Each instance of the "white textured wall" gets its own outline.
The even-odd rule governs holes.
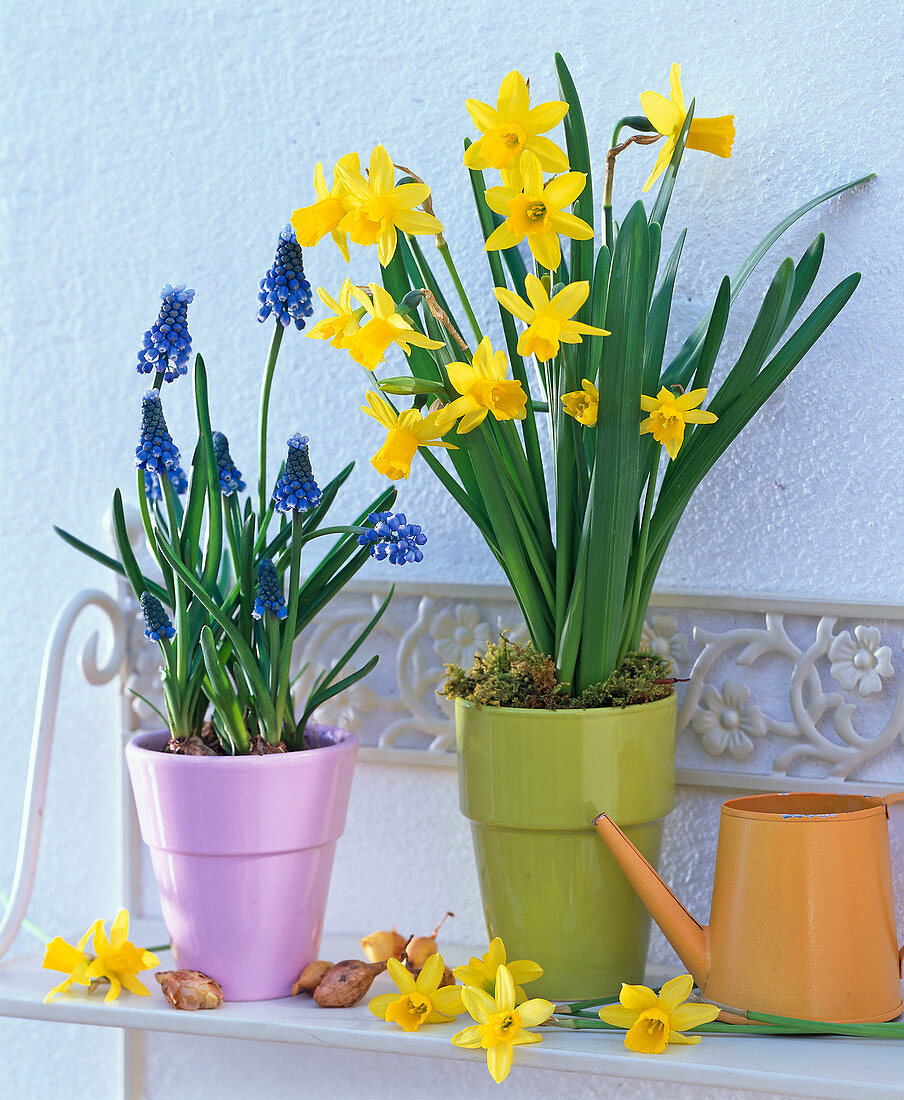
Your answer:
[[[482,319],[491,325],[492,306],[460,152],[460,138],[471,132],[463,101],[468,95],[491,100],[505,71],[518,66],[543,97],[554,93],[551,52],[562,50],[581,89],[598,168],[614,117],[637,109],[640,89],[665,86],[669,63],[677,58],[702,114],[735,111],[738,136],[732,161],[689,155],[667,235],[691,227],[675,311],[681,333],[692,325],[718,284],[777,217],[818,190],[873,168],[880,176],[869,188],[823,209],[790,234],[786,247],[797,256],[820,227],[828,232],[823,291],[855,267],[864,272],[863,286],[827,337],[715,471],[681,527],[661,578],[667,586],[902,600],[903,498],[899,483],[902,141],[900,4],[893,0],[734,3],[567,2],[554,7],[531,0],[435,5],[389,0],[334,4],[40,0],[25,6],[3,5],[2,284],[3,427],[0,433],[0,637],[5,715],[0,791],[0,888],[11,876],[26,749],[44,636],[57,603],[84,584],[108,583],[101,572],[52,539],[52,520],[97,539],[113,485],[131,486],[140,383],[133,366],[141,334],[155,316],[159,286],[182,280],[197,289],[190,328],[211,369],[215,423],[229,434],[240,467],[251,467],[257,382],[268,335],[254,320],[257,281],[269,264],[278,229],[294,207],[310,200],[313,162],[381,142],[434,185],[436,205]],[[68,679],[34,917],[52,933],[116,907],[114,806],[115,694],[90,688]],[[357,413],[361,377],[344,357],[291,332],[286,339],[273,416],[273,445],[298,428],[310,434],[318,470],[328,474],[351,454],[364,460],[345,499],[350,511],[383,487],[367,463],[381,433]],[[113,1096],[112,1035],[81,1035],[78,1082],[73,1080],[62,1029],[1,1022],[5,1078],[16,1096]],[[458,579],[465,561],[475,581],[498,577],[475,533],[420,467],[405,487],[404,506],[432,535],[424,579]],[[329,241],[307,255],[311,281],[336,288],[346,268]],[[166,393],[170,427],[184,447],[191,423],[189,383],[181,382]],[[619,159],[619,206],[643,180],[652,152]],[[729,339],[734,348],[752,316],[753,295],[740,304]],[[359,283],[376,275],[376,258],[357,251],[353,273]],[[428,837],[418,858],[429,868],[444,838]]]

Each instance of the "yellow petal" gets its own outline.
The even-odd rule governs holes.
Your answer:
[[[500,123],[498,112],[488,104],[474,99],[466,99],[465,106],[472,119],[476,128],[484,133],[496,127]]]
[[[644,185],[642,190],[645,192],[649,191],[653,184],[666,168],[670,161],[675,148],[676,142],[674,138],[670,138],[661,149],[652,171]]]
[[[536,156],[543,170],[548,173],[568,172],[569,164],[567,154],[549,138],[537,136],[528,138],[528,147]]]
[[[435,234],[441,233],[443,229],[441,222],[436,218],[422,211],[414,210],[399,210],[395,216],[395,225],[402,231],[412,235]]]
[[[515,1008],[515,986],[510,972],[505,965],[500,965],[496,973],[495,998],[499,1011],[510,1012]]]
[[[543,192],[542,170],[538,159],[531,151],[525,150],[521,155],[519,167],[523,182],[524,194],[530,196],[540,196]]]
[[[124,988],[133,993],[142,996],[149,996],[149,991],[139,979],[132,974],[122,973],[120,976]]]
[[[465,413],[461,419],[456,430],[456,434],[467,434],[480,425],[486,417],[488,413],[488,409],[482,406]]]
[[[588,281],[579,281],[568,284],[552,298],[550,304],[561,319],[568,319],[578,312],[588,298],[590,290],[590,285]]]
[[[708,424],[717,422],[718,417],[710,412],[699,410],[688,411],[683,414],[684,420],[688,423]]]
[[[670,1012],[670,1027],[677,1031],[689,1030],[701,1024],[714,1021],[719,1013],[719,1007],[710,1005],[689,1003],[679,1005]]]
[[[693,979],[689,973],[672,979],[664,984],[659,995],[659,1003],[667,1012],[671,1013],[688,998],[693,988]]]
[[[121,909],[117,914],[111,926],[110,941],[111,945],[114,949],[119,947],[128,939],[129,919],[129,912],[125,909]]]
[[[629,1008],[619,1004],[605,1006],[599,1010],[598,1015],[602,1021],[613,1026],[629,1029],[636,1022],[639,1015],[639,1009]]]
[[[672,101],[678,108],[683,115],[686,115],[686,109],[681,82],[680,66],[677,62],[672,64],[670,71],[670,96]]]
[[[666,1047],[668,1039],[668,1029],[664,1026],[651,1032],[646,1018],[642,1015],[638,1020],[627,1032],[624,1040],[626,1048],[640,1053],[651,1054],[661,1053]]]
[[[524,234],[518,234],[513,228],[510,223],[507,221],[499,225],[487,239],[485,245],[485,250],[488,251],[506,249],[514,246],[524,239]],[[558,261],[555,266],[558,267]]]
[[[443,975],[445,965],[441,955],[434,953],[424,963],[416,980],[416,987],[419,992],[426,994],[433,994],[438,988]]]
[[[542,976],[543,972],[543,968],[533,961],[527,960],[517,960],[506,964],[516,985],[520,985],[528,983]]]
[[[483,139],[478,139],[469,146],[465,151],[463,159],[464,165],[470,169],[477,170],[483,170],[490,167],[490,163],[486,156],[484,156],[481,143]]]
[[[525,279],[525,291],[531,304],[536,311],[545,310],[549,305],[549,297],[541,280],[531,273],[528,273]]]
[[[415,979],[402,963],[397,959],[391,957],[387,962],[387,969],[391,978],[399,990],[404,994],[412,993],[416,987]]]
[[[370,169],[369,176],[371,187],[376,194],[386,194],[393,190],[395,178],[395,170],[390,156],[382,145],[377,145],[372,152],[370,159]]]
[[[508,187],[494,187],[486,190],[484,194],[485,200],[488,206],[493,212],[498,214],[503,217],[508,216],[509,210],[509,204],[514,194],[513,190]]]
[[[641,985],[632,985],[623,983],[619,998],[620,1004],[627,1008],[643,1011],[656,1005],[657,997],[654,991],[648,987]]]
[[[465,1011],[462,996],[462,986],[456,985],[452,986],[445,986],[437,989],[431,995],[431,999],[436,1008],[440,1012],[453,1017],[459,1015]]]
[[[555,232],[550,232],[528,236],[528,243],[531,253],[540,265],[552,271],[557,269],[561,260],[561,250],[558,237]]]
[[[462,1002],[469,1013],[479,1024],[485,1024],[490,1016],[496,1014],[498,1010],[496,1001],[483,990],[476,986],[464,986],[462,990]]]
[[[497,103],[498,114],[506,119],[519,118],[527,114],[529,107],[529,91],[524,77],[517,71],[512,71],[504,79],[500,88]]]
[[[573,239],[582,240],[592,239],[594,235],[593,229],[589,224],[573,214],[562,211],[556,211],[550,213],[550,221],[555,232]]]
[[[702,1035],[687,1036],[675,1031],[669,1032],[668,1044],[681,1045],[696,1045],[702,1040]]]
[[[705,398],[707,392],[706,388],[699,388],[679,395],[674,399],[678,408],[685,410],[691,409],[701,404]]]
[[[451,1042],[458,1046],[472,1049],[481,1047],[481,1038],[478,1025],[470,1025],[452,1036]]]
[[[534,310],[516,294],[506,288],[495,288],[494,292],[497,299],[506,310],[521,320],[529,323],[534,314]]]
[[[670,458],[674,460],[677,457],[683,442],[684,435],[683,424],[680,430],[680,434],[670,438],[666,441],[665,446]]]
[[[536,998],[526,1001],[520,1005],[517,1010],[522,1020],[522,1026],[527,1027],[538,1025],[549,1019],[556,1006],[546,999]]]
[[[507,955],[503,940],[499,937],[494,937],[491,941],[484,959],[487,967],[494,976],[498,966],[506,963]]]
[[[513,1058],[513,1045],[509,1042],[501,1042],[487,1049],[487,1063],[490,1074],[497,1083],[501,1083],[507,1076],[511,1069]]]
[[[565,117],[569,108],[567,103],[562,101],[549,101],[538,105],[528,111],[525,118],[525,129],[534,134],[542,134],[556,126]]]
[[[387,993],[376,996],[369,1002],[368,1007],[371,1012],[380,1019],[385,1019],[386,1011],[389,1006],[397,999],[397,993]]]
[[[543,1038],[541,1034],[534,1032],[526,1031],[522,1029],[517,1032],[512,1038],[513,1045],[528,1045],[541,1042]]]
[[[549,205],[560,209],[571,205],[585,189],[586,183],[586,174],[578,172],[568,172],[549,181],[544,189],[543,194]]]
[[[640,96],[643,111],[649,121],[658,133],[668,136],[679,131],[683,123],[682,114],[674,104],[659,93],[654,91],[642,92]]]
[[[388,266],[391,261],[396,249],[397,241],[397,233],[394,225],[388,225],[380,234],[378,241],[378,256],[380,264],[384,268]]]

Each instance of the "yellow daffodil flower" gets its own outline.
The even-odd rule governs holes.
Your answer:
[[[706,388],[700,388],[685,394],[676,394],[663,386],[656,397],[641,395],[641,409],[651,414],[640,425],[641,434],[651,433],[656,441],[665,446],[670,458],[674,459],[678,454],[684,439],[686,423],[703,424],[715,423],[718,418],[712,413],[696,409],[706,397]]]
[[[336,316],[320,320],[307,334],[308,338],[327,340],[335,347],[343,347],[342,341],[345,337],[358,330],[361,317],[366,313],[364,308],[353,304],[352,299],[353,285],[350,279],[346,279],[340,289],[338,302],[330,296],[324,288],[318,288],[317,293],[324,305],[333,312]]]
[[[457,362],[449,364],[446,369],[452,385],[461,396],[443,408],[439,414],[438,424],[447,430],[460,418],[457,434],[466,434],[481,424],[489,412],[499,421],[525,418],[527,398],[520,381],[507,378],[508,367],[507,358],[503,350],[493,352],[489,338],[484,336],[475,353],[471,364]]]
[[[418,448],[424,446],[457,449],[454,445],[442,442],[441,437],[449,429],[438,425],[439,411],[428,413],[425,418],[415,409],[407,409],[398,414],[386,400],[374,393],[368,392],[366,396],[368,406],[362,407],[362,411],[376,420],[388,430],[387,440],[371,460],[376,470],[392,480],[407,479],[410,473],[411,462]]]
[[[410,354],[410,345],[431,349],[443,347],[443,342],[431,339],[415,330],[408,321],[397,312],[397,307],[391,295],[380,285],[372,283],[370,287],[370,297],[357,287],[352,288],[352,292],[370,318],[366,323],[348,333],[337,346],[345,348],[355,361],[372,371],[384,360],[385,351],[393,344],[397,344],[404,352],[406,356]]]
[[[472,169],[496,168],[502,170],[517,169],[521,153],[528,149],[538,158],[541,168],[550,173],[568,171],[567,154],[550,139],[540,136],[560,123],[568,110],[568,104],[560,101],[549,101],[530,108],[528,84],[518,71],[512,71],[505,77],[499,91],[496,108],[475,99],[466,100],[466,107],[476,127],[483,135],[466,150],[463,164]]]
[[[484,1048],[487,1053],[487,1063],[490,1074],[497,1083],[501,1083],[508,1075],[512,1065],[514,1045],[539,1043],[542,1039],[541,1035],[524,1029],[543,1023],[552,1015],[555,1006],[549,1000],[533,999],[516,1006],[515,984],[509,969],[501,964],[496,971],[494,997],[478,986],[468,985],[462,989],[461,995],[464,1006],[476,1023],[455,1034],[450,1041],[457,1046],[468,1048]]]
[[[680,77],[680,66],[676,63],[670,69],[670,99],[653,90],[641,93],[640,98],[645,115],[658,132],[668,139],[661,149],[653,170],[642,190],[647,191],[670,162],[687,115]],[[706,151],[724,158],[731,156],[735,130],[733,114],[711,118],[693,118],[687,137],[686,148]]]
[[[43,968],[61,972],[69,976],[46,995],[44,1002],[48,1003],[56,994],[68,991],[76,983],[86,987],[90,986],[91,979],[88,975],[88,969],[93,957],[85,953],[84,949],[88,941],[102,922],[99,918],[74,946],[57,936],[47,944],[43,963]]]
[[[380,264],[386,268],[395,253],[398,231],[413,235],[442,233],[442,226],[438,219],[422,211],[412,209],[422,204],[430,194],[429,186],[422,183],[395,184],[395,170],[390,156],[381,144],[373,150],[370,160],[369,179],[365,177],[357,166],[337,163],[336,172],[352,198],[354,205],[339,223],[340,230],[347,231],[354,243],[367,246],[377,243]]]
[[[672,979],[663,986],[658,997],[653,990],[645,986],[623,984],[619,998],[620,1004],[605,1006],[599,1010],[600,1019],[611,1025],[626,1028],[625,1045],[627,1049],[642,1053],[655,1054],[662,1053],[668,1044],[694,1045],[700,1042],[702,1035],[686,1036],[680,1032],[717,1019],[720,1010],[715,1006],[685,1002],[693,989],[693,979],[689,974]]]
[[[520,356],[534,355],[541,361],[553,359],[558,353],[560,343],[581,343],[583,335],[609,336],[609,331],[572,320],[573,315],[583,306],[590,292],[590,282],[582,281],[567,284],[551,300],[542,282],[534,274],[527,274],[525,281],[525,290],[530,304],[507,288],[495,288],[495,295],[504,308],[521,320],[526,322],[528,326],[519,338],[517,349]]]
[[[327,187],[324,175],[322,163],[318,162],[315,169],[315,189],[318,200],[313,204],[294,211],[290,220],[299,244],[303,247],[313,247],[328,231],[348,263],[349,259],[347,232],[340,230],[339,224],[356,203],[342,179],[340,168],[352,172],[359,172],[359,158],[357,153],[349,153],[340,159],[335,168],[332,187]]]
[[[543,974],[542,968],[535,962],[527,960],[506,961],[506,949],[500,937],[495,937],[490,943],[488,951],[480,958],[472,957],[468,965],[464,965],[454,968],[453,975],[464,985],[477,987],[491,996],[495,995],[497,974],[500,966],[505,965],[515,985],[516,1004],[526,999],[526,994],[521,986],[537,979]]]
[[[489,208],[506,220],[492,232],[485,245],[487,252],[515,246],[526,238],[532,254],[539,264],[551,270],[558,269],[561,257],[559,234],[575,239],[588,240],[593,238],[593,228],[584,221],[566,210],[584,190],[586,178],[584,173],[568,172],[543,183],[541,165],[535,154],[528,150],[521,155],[520,166],[522,187],[506,186],[491,188],[484,193]]]
[[[592,427],[597,424],[598,416],[599,394],[597,388],[587,379],[583,379],[581,383],[582,389],[564,394],[561,399],[566,413],[583,425]]]
[[[378,995],[369,1002],[368,1008],[378,1018],[397,1024],[407,1032],[414,1032],[424,1023],[447,1023],[464,1011],[461,986],[440,986],[444,971],[444,962],[440,954],[433,954],[427,959],[416,979],[397,958],[387,959],[387,969],[400,994],[392,993]]]
[[[149,990],[137,979],[137,974],[144,970],[159,965],[159,960],[154,954],[136,946],[128,940],[129,912],[123,908],[113,921],[108,940],[102,921],[96,922],[93,940],[95,957],[88,967],[87,976],[92,979],[105,978],[112,984],[104,1000],[109,1001],[116,999],[123,987],[132,992],[142,996],[149,996]]]
[[[109,940],[106,935],[103,918],[96,920],[74,947],[59,937],[52,939],[47,946],[42,967],[67,973],[69,977],[48,993],[45,1002],[50,1000],[55,994],[66,991],[75,983],[88,987],[96,979],[105,979],[111,983],[105,1001],[115,1000],[123,988],[146,997],[150,992],[136,977],[140,971],[159,965],[159,959],[150,952],[137,947],[128,941],[129,913],[123,908],[112,922]],[[88,955],[84,949],[92,935],[94,956]]]

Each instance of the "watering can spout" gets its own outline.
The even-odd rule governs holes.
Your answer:
[[[660,878],[652,867],[617,825],[604,813],[595,818],[593,824],[645,906],[697,983],[701,988],[706,984],[710,968],[708,930],[699,924]]]

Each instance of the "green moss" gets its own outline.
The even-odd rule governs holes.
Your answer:
[[[476,654],[473,666],[467,671],[455,665],[446,665],[446,678],[439,693],[449,698],[463,698],[479,706],[496,706],[550,710],[626,706],[649,702],[666,697],[673,692],[672,666],[669,660],[643,651],[627,654],[619,669],[603,682],[591,685],[578,697],[571,696],[570,685],[559,682],[553,659],[536,651],[530,643],[519,645],[502,634],[498,642],[488,644],[484,654]]]

